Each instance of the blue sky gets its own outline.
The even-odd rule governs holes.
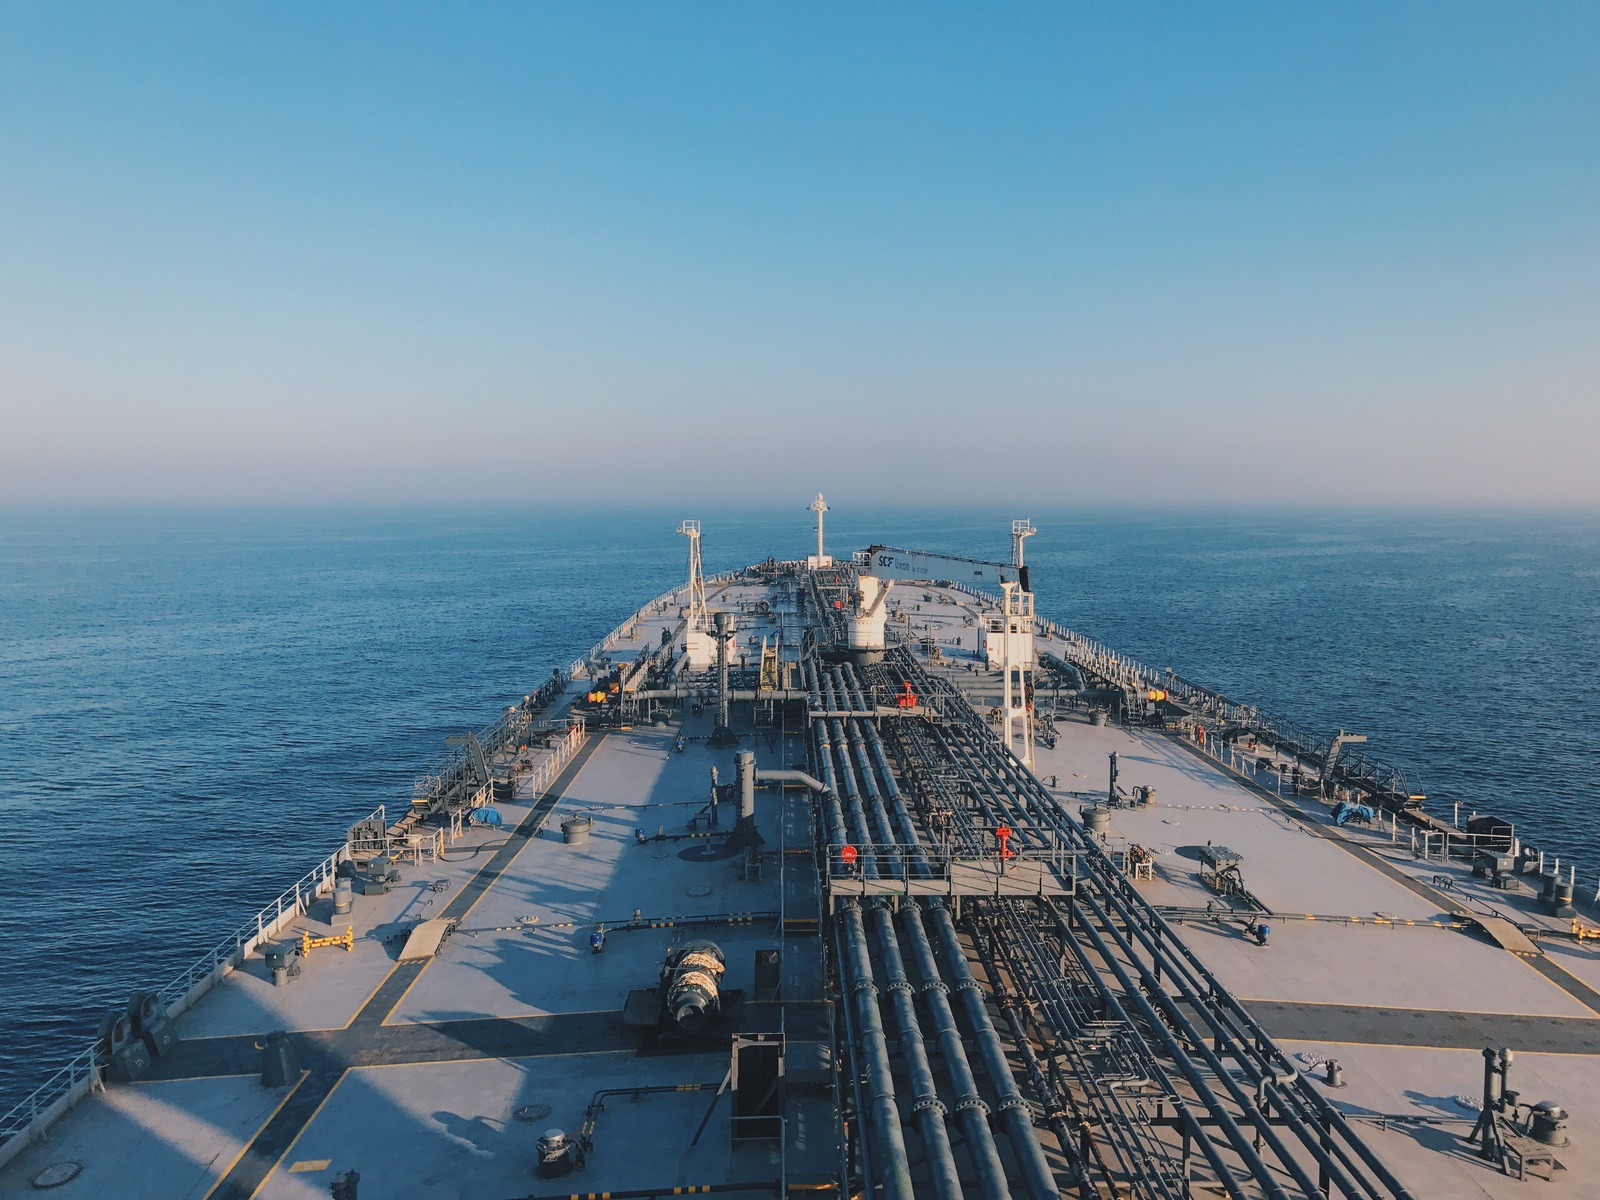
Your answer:
[[[0,503],[658,500],[906,499],[1253,504],[1600,505],[1600,5],[1544,5],[112,5],[0,3]]]

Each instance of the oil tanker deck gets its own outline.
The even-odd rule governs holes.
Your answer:
[[[697,523],[688,521],[690,579],[637,614],[487,730],[465,737],[402,815],[375,812],[303,880],[161,991],[137,993],[82,1054],[0,1122],[0,1195],[245,1199],[738,1195],[977,1198],[1593,1197],[1600,1188],[1600,964],[1563,872],[1492,820],[1455,831],[1336,735],[1317,751],[1265,715],[1131,662],[1033,613],[1021,521],[1006,563],[875,546],[837,564],[823,552],[821,496],[816,554],[703,580]]]

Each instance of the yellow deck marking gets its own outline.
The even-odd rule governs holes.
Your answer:
[[[252,1198],[264,1187],[281,1164],[294,1148],[304,1134],[312,1125],[349,1074],[347,1070],[342,1072],[328,1093],[318,1105],[271,1167],[263,1175],[261,1181],[257,1188],[250,1193]]]
[[[309,1159],[295,1162],[288,1169],[290,1173],[320,1172],[329,1169],[332,1159]]]
[[[1262,1004],[1295,1006],[1312,1010],[1327,1009],[1366,1009],[1387,1011],[1472,1016],[1508,1016],[1531,1019],[1554,1019],[1574,1021],[1594,1020],[1581,1014],[1544,1012],[1538,1013],[1508,1013],[1502,1010],[1448,1009],[1393,1003],[1361,1003],[1341,1001],[1324,1001],[1278,998],[1259,996],[1253,997],[1235,996],[1241,1005]]]
[[[536,804],[541,803],[554,791],[556,782],[571,769],[573,764],[582,752],[592,744],[597,748],[579,767],[568,784],[573,783],[597,753],[599,745],[604,738],[606,731],[599,731],[589,735],[585,743],[574,752],[573,758],[552,781],[551,786]],[[427,969],[436,963],[439,959],[433,958],[424,962],[416,977],[410,983],[378,1022],[379,1027],[389,1026],[396,1013],[400,1011],[409,995],[410,991],[418,984],[426,973]],[[539,830],[565,797],[565,788],[563,794],[545,813],[540,822],[526,840],[524,846],[519,848],[510,858],[507,862],[507,870],[534,839],[534,834]],[[504,876],[504,870],[500,875],[479,893],[457,919],[458,924],[465,921],[473,910],[494,888]],[[391,976],[401,968],[398,962],[390,973]],[[464,886],[470,885],[471,881],[477,877],[477,873],[473,874]],[[350,1021],[353,1026],[355,1017]],[[390,977],[385,976],[384,983]],[[373,996],[377,995],[375,988]],[[357,1014],[359,1017],[361,1009]],[[394,1022],[397,1024],[405,1022]],[[369,1003],[372,998],[369,996]]]
[[[288,1088],[285,1094],[267,1117],[245,1141],[240,1150],[207,1191],[204,1200],[209,1200],[221,1184],[231,1173],[248,1151],[250,1147],[309,1076],[309,1072],[302,1071],[299,1078],[292,1087]]]

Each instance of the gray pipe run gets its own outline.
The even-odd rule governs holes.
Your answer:
[[[999,971],[992,947],[992,935],[987,942],[983,936],[974,936],[974,947],[996,994],[996,1000],[1035,1089],[1046,1106],[1046,1122],[1056,1137],[1061,1150],[1081,1175],[1085,1165],[1067,1119],[1067,1111],[1045,1073],[1019,1014],[1015,989],[1001,993]]]
[[[883,1156],[880,1172],[886,1198],[890,1200],[912,1200],[914,1192],[886,1041],[879,1010],[877,988],[875,984],[860,911],[854,900],[841,904],[840,918],[844,929],[849,968],[851,997],[861,1032],[860,1047],[868,1072],[872,1115],[879,1135]]]
[[[967,969],[951,915],[941,905],[908,905],[902,924],[920,976],[939,1047],[957,1096],[956,1114],[978,1170],[980,1191],[987,1200],[1011,1200],[1011,1192],[977,1084],[924,920],[931,919],[949,962],[948,966],[997,1095],[1008,1139],[1023,1166],[1032,1200],[1054,1200],[1059,1195],[977,983]],[[862,844],[864,868],[876,878],[903,870],[900,855],[872,853],[877,848],[908,846],[915,869],[926,876],[932,873],[876,732],[869,722],[851,719],[848,727],[832,715],[813,720],[814,749],[825,778],[831,840],[835,845],[848,842],[852,831]],[[915,1094],[913,1113],[929,1155],[935,1193],[943,1200],[958,1200],[960,1183],[916,1015],[890,908],[881,902],[871,907],[900,1034],[900,1044]],[[909,1167],[886,1055],[886,1045],[859,905],[843,900],[841,918],[852,976],[849,986],[858,1021],[881,1146],[880,1169],[887,1192],[909,1181]],[[859,687],[840,670],[825,674],[806,664],[813,710],[837,712],[842,704],[866,709]],[[839,797],[848,804],[848,822]]]
[[[1238,1126],[1220,1105],[1215,1095],[1177,1045],[1176,1040],[1171,1038],[1147,1001],[1141,995],[1130,995],[1131,1001],[1142,1010],[1149,1008],[1147,1017],[1155,1025],[1155,1034],[1173,1056],[1179,1070],[1189,1081],[1208,1108],[1212,1109],[1225,1136],[1246,1163],[1257,1182],[1273,1200],[1287,1200],[1287,1194],[1279,1183],[1265,1172],[1264,1164],[1243,1148],[1249,1145]],[[1013,814],[1020,810],[1013,804],[1006,804],[1007,800],[1015,801],[1015,797],[995,788],[979,775],[979,785],[1002,810],[1009,808]],[[1120,978],[1123,973],[1093,931],[1085,929]],[[1081,965],[1095,977],[1092,965],[1083,957],[1081,949],[1074,942],[1071,949],[1081,958]],[[999,764],[1002,775],[1014,775],[1011,765],[1002,760]],[[1260,1115],[1247,1100],[1244,1106],[1248,1115],[1256,1117]],[[972,748],[961,745],[960,749],[971,765]],[[1046,823],[1056,823],[1049,818],[1060,819],[1060,813],[1050,813]],[[1008,778],[1008,782],[1014,786],[1020,781]],[[1103,998],[1110,998],[1102,987]],[[1036,820],[1040,814],[1033,811],[1032,815]],[[1290,1169],[1295,1170],[1291,1162]]]
[[[913,1095],[912,1112],[926,1148],[934,1196],[939,1200],[964,1200],[961,1183],[944,1122],[948,1110],[939,1097],[915,1010],[912,987],[906,975],[894,927],[892,910],[880,900],[873,908],[872,913],[899,1033],[899,1047],[911,1079]]]
[[[783,769],[759,769],[754,772],[754,782],[759,783],[799,783],[816,792],[825,792],[829,790],[827,786],[804,771]]]
[[[1283,1080],[1274,1071],[1263,1074],[1242,1058],[1238,1061],[1265,1097],[1274,1097],[1286,1124],[1342,1193],[1354,1196],[1370,1191],[1370,1187],[1350,1176],[1364,1166],[1396,1197],[1409,1198],[1409,1192],[1338,1114],[1334,1120],[1322,1106],[1327,1102],[1304,1084],[1295,1068],[1272,1041],[1255,1028],[1249,1030],[1270,1047],[1270,1056],[1284,1066]],[[1086,893],[1081,897],[1135,964],[1145,986],[1158,988],[1161,965],[1190,1002],[1209,990],[1204,984],[1210,978],[1192,952],[1157,914],[1152,914],[1158,932],[1154,938],[1137,921],[1130,897],[1110,888],[1104,892],[1108,910],[1115,910],[1155,963],[1154,971],[1145,967],[1130,942],[1112,922],[1111,911],[1102,911]],[[1041,797],[1052,802],[1033,805],[1019,804],[1023,796],[1042,787],[1006,755],[991,759],[1007,786],[998,790],[974,768],[975,748],[956,735],[948,744],[969,765],[982,790],[1003,809],[1039,820],[1098,860],[1105,856],[1070,815],[1046,794]],[[1254,1099],[1220,1065],[1222,1060],[1208,1048],[1204,1035],[1175,1008],[1168,1014],[1197,1047],[1197,1052],[1243,1112],[1245,1121],[1279,1158],[1302,1187],[1310,1185]],[[1215,1036],[1234,1036],[1208,1003],[1197,1006]],[[1165,1031],[1152,1003],[1132,989],[1129,994],[1155,1024],[1158,1036]],[[1340,1132],[1342,1140],[1326,1139],[1311,1123],[1324,1123]],[[1167,1046],[1185,1075],[1192,1069],[1183,1055],[1175,1053],[1175,1041]],[[1272,1193],[1275,1185],[1253,1167],[1252,1174]],[[1107,956],[1122,983],[1131,985],[1120,968]],[[1103,953],[1105,948],[1092,929],[1085,931]],[[1243,1143],[1230,1136],[1236,1148]],[[1226,1131],[1230,1121],[1219,1122]]]
[[[845,970],[859,1029],[857,1050],[868,1071],[872,1122],[879,1142],[879,1173],[886,1200],[913,1200],[913,1186],[886,1042],[881,1020],[864,929],[857,901],[845,900],[839,906],[846,962],[841,965]],[[814,753],[824,772],[825,815],[833,844],[842,844],[848,836],[839,801],[827,731],[821,722],[814,722]],[[867,1190],[872,1191],[875,1183],[869,1177]]]
[[[1220,1057],[1210,1048],[1205,1037],[1174,1004],[1162,1004],[1175,1028],[1190,1039],[1198,1053],[1257,1129],[1259,1138],[1265,1141],[1304,1186],[1309,1185],[1309,1177],[1298,1171],[1263,1110],[1263,1102],[1279,1097],[1278,1114],[1291,1130],[1306,1146],[1340,1191],[1347,1196],[1359,1196],[1363,1191],[1346,1172],[1345,1163],[1332,1161],[1322,1143],[1321,1131],[1311,1131],[1293,1107],[1280,1101],[1293,1099],[1282,1087],[1284,1081],[1298,1078],[1298,1071],[1284,1079],[1258,1076],[1255,1080],[1259,1090],[1258,1098],[1252,1099],[1225,1068]],[[1206,1005],[1180,972],[1169,970],[1168,975],[1190,1003],[1198,1003],[1197,1011],[1205,1011]],[[1130,957],[1146,988],[1159,987],[1152,973],[1130,950]],[[1101,910],[1090,896],[1084,895],[1083,901],[1109,929],[1110,910]],[[1159,953],[1141,930],[1136,935],[1152,954]]]
[[[1002,1162],[987,1122],[988,1108],[982,1099],[945,994],[948,990],[937,970],[916,910],[908,908],[905,922],[924,987],[943,1061],[950,1072],[956,1096],[956,1114],[978,1171],[980,1192],[989,1200],[1011,1200]],[[914,1047],[926,1063],[926,1052],[899,952],[892,911],[880,900],[872,909],[887,969],[899,986],[893,986],[903,1048]],[[929,1072],[924,1080],[907,1056],[916,1092],[913,1113],[931,1113],[937,1104],[938,1141],[928,1140],[929,1159],[934,1169],[936,1188],[953,1179],[959,1191],[959,1179],[942,1121],[943,1108]],[[832,749],[838,753],[839,774],[847,791],[856,791],[856,770],[845,747],[834,742]],[[875,844],[858,803],[854,833],[864,847]],[[876,854],[867,854],[868,870],[880,878],[884,874]],[[869,773],[861,778],[875,795],[877,788]],[[825,691],[831,696],[833,689],[824,682]],[[937,1157],[942,1145],[944,1158]]]
[[[1223,1085],[1244,1113],[1246,1122],[1257,1131],[1257,1135],[1268,1143],[1276,1156],[1286,1163],[1291,1173],[1297,1176],[1296,1181],[1304,1186],[1308,1182],[1294,1164],[1256,1102],[1241,1089],[1226,1072],[1221,1072],[1218,1077],[1222,1080]],[[1333,1146],[1341,1161],[1337,1162],[1331,1160],[1326,1148],[1319,1144],[1319,1138],[1306,1129],[1293,1111],[1284,1110],[1280,1107],[1286,1122],[1302,1143],[1306,1145],[1321,1167],[1328,1171],[1334,1184],[1351,1195],[1360,1194],[1349,1189],[1356,1186],[1343,1169],[1349,1162],[1342,1152],[1342,1147]],[[1073,831],[1070,816],[1058,811],[1051,811],[1043,806],[1030,810],[1035,817],[1043,815],[1047,823],[1070,836]],[[1173,1017],[1179,1020],[1194,1041],[1201,1058],[1209,1060],[1214,1058],[1202,1037],[1179,1014],[1173,1013]],[[1013,786],[1026,786],[1026,781],[1011,763],[1002,761],[998,764],[1002,774],[1011,777],[1006,781]],[[984,781],[982,786],[994,799],[1009,798],[1005,792],[994,788]],[[1192,1002],[1196,992],[1174,971],[1181,990],[1185,991]],[[1160,949],[1152,944],[1141,934],[1136,935],[1146,942],[1145,950],[1160,959]],[[1124,911],[1120,915],[1129,922],[1129,928],[1137,928],[1132,912]],[[1138,968],[1146,977],[1145,982],[1151,985],[1156,977],[1146,971],[1142,963]],[[1381,1171],[1381,1164],[1368,1162],[1382,1178],[1387,1172]],[[1177,1059],[1181,1071],[1187,1075],[1189,1071],[1181,1056]],[[1258,1181],[1271,1189],[1265,1178],[1252,1168],[1252,1173],[1257,1175]],[[1137,956],[1132,954],[1132,946],[1126,947],[1133,961],[1138,962]],[[1288,1099],[1281,1089],[1274,1088],[1281,1099]],[[1108,900],[1118,905],[1117,897],[1108,894]],[[1218,1070],[1217,1062],[1207,1062],[1214,1071]],[[970,747],[962,747],[968,756],[972,753]],[[1357,1141],[1358,1153],[1366,1147]],[[1092,901],[1085,895],[1084,900],[1094,907]],[[1136,1003],[1142,1001],[1144,997],[1133,997]],[[1103,920],[1109,922],[1109,916],[1101,914]],[[1173,1043],[1168,1046],[1169,1051],[1175,1052]],[[1116,931],[1114,926],[1108,924],[1114,935]],[[1223,1128],[1227,1128],[1227,1122],[1223,1122]],[[1205,1006],[1201,1006],[1200,1011],[1205,1011]],[[1389,1179],[1384,1179],[1385,1184],[1389,1183]],[[1208,1094],[1211,1089],[1204,1089]],[[1082,840],[1081,835],[1076,840]],[[1175,962],[1168,965],[1175,966]]]
[[[976,1037],[984,1067],[999,1098],[998,1106],[1007,1136],[1024,1172],[1030,1195],[1037,1200],[1054,1200],[1060,1194],[1032,1124],[1031,1114],[1014,1077],[979,987],[967,966],[953,918],[943,904],[930,900],[920,907],[931,917],[964,1011]],[[856,721],[866,732],[906,846],[919,873],[926,876],[933,873],[921,847],[917,832],[896,784],[880,740],[869,722]],[[922,913],[913,910],[917,920],[905,920],[915,946],[919,940],[926,946],[927,937],[922,925]],[[861,694],[849,665],[845,665],[858,700]],[[938,979],[937,971],[926,978]]]
[[[1260,1098],[1253,1098],[1237,1084],[1229,1073],[1221,1069],[1220,1058],[1211,1052],[1204,1037],[1178,1012],[1174,1011],[1168,1014],[1188,1036],[1196,1048],[1195,1052],[1222,1082],[1224,1087],[1244,1114],[1244,1121],[1286,1166],[1302,1187],[1310,1187],[1309,1179],[1290,1156],[1261,1108]],[[1308,1150],[1341,1193],[1354,1196],[1364,1192],[1346,1172],[1355,1165],[1340,1143],[1323,1144],[1317,1132],[1307,1129],[1305,1122],[1295,1113],[1293,1103],[1286,1106],[1280,1102],[1299,1100],[1292,1091],[1286,1093],[1274,1078],[1256,1076],[1253,1081],[1261,1085],[1271,1085],[1270,1094],[1280,1099],[1279,1111],[1285,1123]],[[1157,976],[1144,967],[1106,913],[1099,911],[1086,894],[1083,898],[1095,910],[1138,967],[1146,986],[1158,987]],[[1133,914],[1124,909],[1120,914],[1158,964],[1162,961],[1161,947],[1155,945],[1139,928]],[[1352,1139],[1356,1152],[1387,1186],[1392,1186],[1381,1164],[1370,1160],[1362,1143]],[[1192,1073],[1178,1050],[1176,1041],[1163,1037],[1158,1029],[1158,1035],[1178,1063],[1181,1072],[1188,1076]],[[1170,975],[1191,1002],[1195,1002],[1198,993],[1174,970]],[[1136,1004],[1153,1014],[1155,1007],[1142,997],[1133,997]],[[1215,1106],[1216,1098],[1207,1088],[1202,1091],[1209,1106]],[[1266,1177],[1255,1167],[1251,1167],[1252,1174],[1266,1187]],[[1116,905],[1117,897],[1108,894],[1108,900]],[[1200,1005],[1197,1011],[1206,1012],[1208,1006]],[[1248,1063],[1243,1063],[1246,1072],[1252,1075]],[[1098,936],[1090,932],[1091,940],[1098,942]],[[1169,959],[1169,969],[1175,964]]]
[[[955,945],[957,952],[947,967],[979,1045],[987,1072],[998,1095],[1006,1133],[1026,1176],[1030,1195],[1041,1200],[1059,1195],[1031,1123],[1031,1117],[1015,1081],[977,985],[961,956],[952,916],[940,904],[908,905],[902,922],[913,957],[924,980],[929,1012],[958,1095],[957,1111],[979,1167],[981,1184],[987,1196],[1007,1197],[1011,1194],[987,1119],[988,1109],[981,1097],[948,1000],[949,987],[943,980],[924,922],[930,918],[942,943]],[[921,875],[932,873],[876,732],[868,721],[851,720],[850,747],[855,753],[880,828],[882,844],[895,846]],[[839,694],[863,710],[867,707],[849,666],[834,672]],[[836,735],[846,792],[854,789],[854,767]],[[871,837],[859,803],[852,809],[860,836]],[[892,823],[882,802],[886,793],[896,816]],[[832,708],[832,689],[824,678],[824,688]],[[896,826],[902,836],[898,845],[891,831]],[[875,775],[883,779],[881,793]]]

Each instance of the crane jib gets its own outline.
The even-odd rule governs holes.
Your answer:
[[[1017,577],[1019,569],[1013,565],[931,552],[912,551],[882,546],[871,546],[857,558],[862,573],[884,579],[918,579],[965,578],[975,581],[1005,582]]]

